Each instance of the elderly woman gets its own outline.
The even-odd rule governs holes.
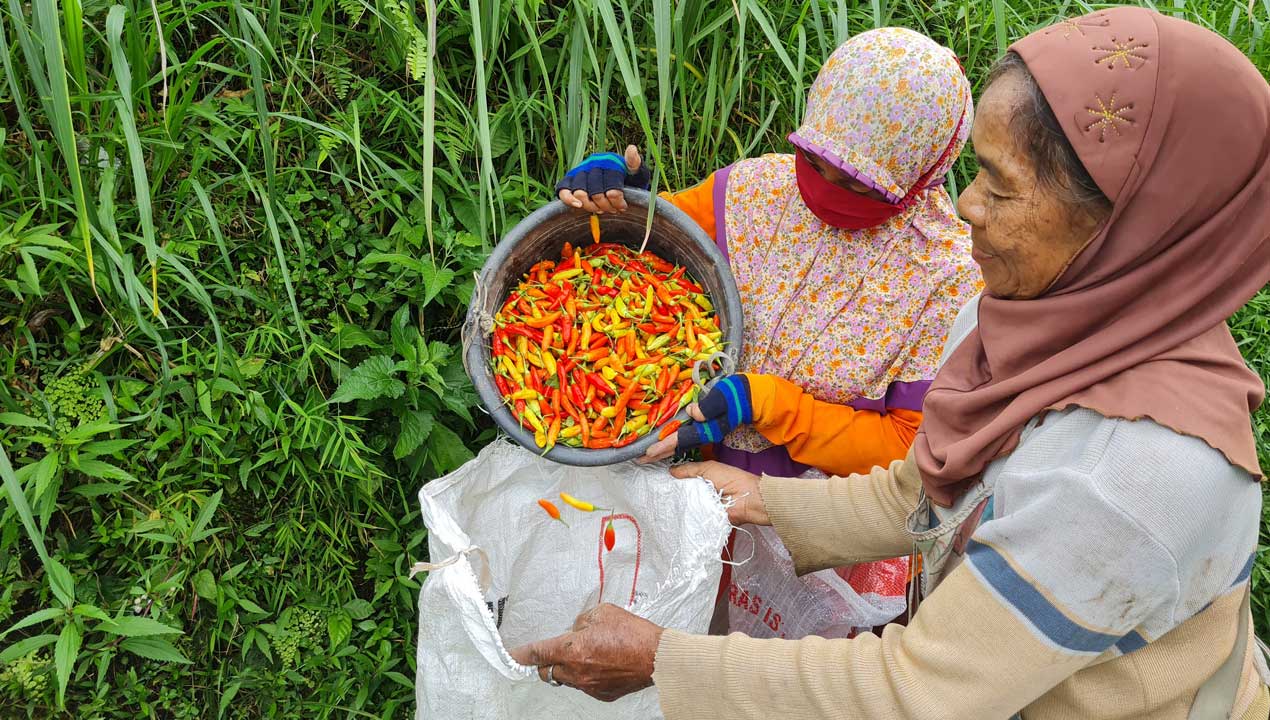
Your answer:
[[[961,305],[983,287],[971,256],[968,227],[959,218],[942,182],[967,140],[973,120],[972,90],[952,51],[911,29],[881,28],[853,36],[826,60],[809,92],[805,121],[789,138],[796,152],[745,159],[716,172],[694,188],[664,196],[696,220],[721,248],[737,281],[744,312],[744,346],[736,356],[741,374],[722,382],[712,401],[737,412],[686,427],[650,450],[649,460],[709,442],[715,460],[754,473],[793,477],[815,470],[843,476],[905,457],[920,425],[922,398],[935,373],[940,350]],[[561,201],[591,212],[610,211],[624,203],[620,188],[627,170],[645,171],[632,147],[624,163],[612,153],[591,157],[558,184]],[[836,569],[862,596],[892,599],[868,610],[872,622],[884,622],[902,611],[907,558],[888,563]],[[779,595],[802,607],[833,607],[826,583],[806,583],[768,568],[758,595]],[[803,632],[846,634],[851,625],[832,612],[808,613],[799,626]],[[812,420],[833,442],[816,442],[808,431]],[[816,401],[822,411],[798,413],[799,407]],[[754,593],[753,565],[742,583]],[[746,402],[723,403],[729,393]]]
[[[988,289],[959,314],[925,405],[923,423],[909,458],[862,475],[818,481],[760,477],[713,463],[677,468],[679,477],[702,475],[739,500],[730,510],[734,521],[773,525],[802,571],[922,549],[924,597],[909,625],[848,640],[756,640],[740,636],[702,637],[664,630],[610,605],[582,615],[570,634],[513,650],[514,657],[596,697],[611,698],[656,683],[666,718],[1152,718],[1156,719],[1265,718],[1270,708],[1264,661],[1250,632],[1249,577],[1261,511],[1260,476],[1249,418],[1265,388],[1243,363],[1224,320],[1270,279],[1270,88],[1239,51],[1208,30],[1140,8],[1117,8],[1065,22],[1019,40],[991,77],[971,133],[981,172],[959,200]]]

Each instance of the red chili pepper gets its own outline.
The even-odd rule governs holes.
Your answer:
[[[613,447],[618,448],[625,447],[635,442],[640,437],[636,434],[631,432],[631,434],[617,441],[613,442]]]
[[[610,520],[604,532],[604,543],[607,551],[612,551],[615,546],[615,530],[612,521]]]
[[[615,392],[599,374],[592,372],[586,376],[588,381],[596,388],[597,394],[605,396],[615,395]]]
[[[509,325],[502,329],[506,334],[526,337],[529,340],[541,345],[543,338],[543,331],[529,328],[522,325]]]

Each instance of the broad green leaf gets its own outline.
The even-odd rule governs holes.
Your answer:
[[[28,536],[38,555],[47,564],[50,560],[41,533],[35,522],[34,517],[21,485],[14,472],[4,448],[0,445],[0,478],[8,495],[8,500],[13,506],[27,532]]]
[[[109,480],[122,480],[132,482],[138,482],[134,476],[114,465],[97,459],[80,459],[77,464],[78,470],[91,477]]]
[[[116,430],[124,427],[127,425],[101,421],[78,426],[65,435],[63,439],[65,442],[73,444],[86,441],[99,434]]]
[[[51,588],[55,596],[64,606],[69,608],[74,604],[75,592],[75,583],[72,574],[62,563],[55,558],[49,558],[45,565]]]
[[[327,619],[328,631],[331,649],[334,650],[347,641],[351,634],[352,624],[352,620],[347,612],[339,611],[330,614]]]
[[[432,430],[433,424],[433,416],[431,412],[424,410],[408,411],[401,419],[400,433],[394,448],[393,454],[395,459],[401,459],[413,453],[428,437]]]
[[[209,499],[205,501],[195,522],[192,534],[196,541],[200,539],[201,534],[213,518],[214,514],[220,503],[223,495],[223,490],[217,490]]]
[[[341,403],[356,400],[369,400],[383,397],[392,398],[400,397],[405,392],[405,384],[393,376],[396,372],[395,363],[391,357],[380,355],[368,358],[350,372],[340,384],[329,400],[330,403]]]
[[[67,623],[63,628],[57,639],[54,654],[55,668],[58,684],[58,706],[65,706],[65,693],[67,685],[77,659],[82,640],[80,629],[75,623]]]
[[[362,620],[370,616],[373,611],[373,607],[371,603],[363,599],[358,598],[348,602],[343,607],[350,617],[355,620]]]
[[[99,624],[96,629],[116,635],[127,637],[140,637],[170,634],[183,634],[182,630],[169,626],[147,617],[133,616],[123,616]]]
[[[126,639],[120,644],[120,648],[141,657],[162,662],[170,662],[182,664],[192,664],[169,640],[157,637],[131,637]]]
[[[238,605],[249,612],[264,615],[270,614],[254,602],[246,598],[239,597],[237,600]]]
[[[202,569],[195,574],[192,579],[192,584],[195,591],[200,597],[210,600],[215,600],[217,591],[215,579],[210,570],[206,569]]]
[[[7,629],[0,633],[0,639],[17,630],[43,622],[65,614],[65,610],[61,608],[47,608],[30,614]]]
[[[450,285],[455,276],[454,272],[448,269],[438,268],[429,261],[422,261],[419,272],[424,284],[425,294],[422,305],[426,306],[445,288]]]
[[[250,379],[260,374],[265,364],[265,358],[255,357],[253,358],[246,358],[238,360],[238,369],[243,378]]]
[[[363,329],[354,325],[342,325],[332,340],[337,350],[361,347],[379,348],[379,342]]]
[[[85,498],[90,498],[105,495],[115,494],[124,490],[125,486],[117,483],[95,483],[73,487],[70,491]]]
[[[428,449],[433,461],[434,467],[438,473],[443,474],[457,468],[474,457],[472,453],[455,433],[443,425],[435,424],[429,437]]]
[[[224,717],[226,710],[232,703],[241,688],[241,681],[234,681],[226,686],[224,691],[221,696],[219,703],[218,718]]]
[[[26,655],[49,645],[57,641],[59,636],[54,634],[43,634],[22,639],[9,646],[0,652],[0,665],[12,662]]]
[[[13,427],[42,428],[47,428],[46,423],[31,417],[21,414],[13,412],[0,413],[0,425],[5,425]]]
[[[77,615],[104,621],[109,621],[112,619],[110,615],[100,608],[93,605],[83,604],[75,605],[73,612]]]

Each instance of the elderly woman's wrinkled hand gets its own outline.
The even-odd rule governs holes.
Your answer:
[[[602,701],[609,702],[651,686],[656,653],[663,629],[649,621],[611,604],[603,604],[578,616],[571,631],[562,635],[512,649],[509,654],[521,665],[537,666],[540,678],[574,688]]]
[[[701,477],[711,482],[717,491],[734,501],[728,511],[729,520],[736,525],[744,524],[767,525],[771,524],[759,487],[761,478],[756,474],[715,461],[685,463],[671,468],[671,473],[674,477],[683,479]]]

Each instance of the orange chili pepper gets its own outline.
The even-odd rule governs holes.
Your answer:
[[[682,425],[682,421],[676,420],[663,426],[658,435],[658,440],[664,440],[672,434],[674,434]]]
[[[537,502],[542,508],[552,519],[560,522],[568,526],[566,522],[562,519],[559,509],[550,501],[543,499],[539,499]]]
[[[560,415],[556,415],[547,434],[546,444],[546,448],[549,449],[555,445],[560,433],[561,423]],[[557,388],[557,398],[559,391]]]
[[[524,320],[524,324],[534,328],[541,329],[553,324],[557,321],[560,316],[560,312],[551,312],[539,318],[529,318]]]
[[[598,245],[600,242],[600,235],[601,237],[600,229],[599,216],[596,214],[592,214],[590,218],[590,226],[593,242]]]

